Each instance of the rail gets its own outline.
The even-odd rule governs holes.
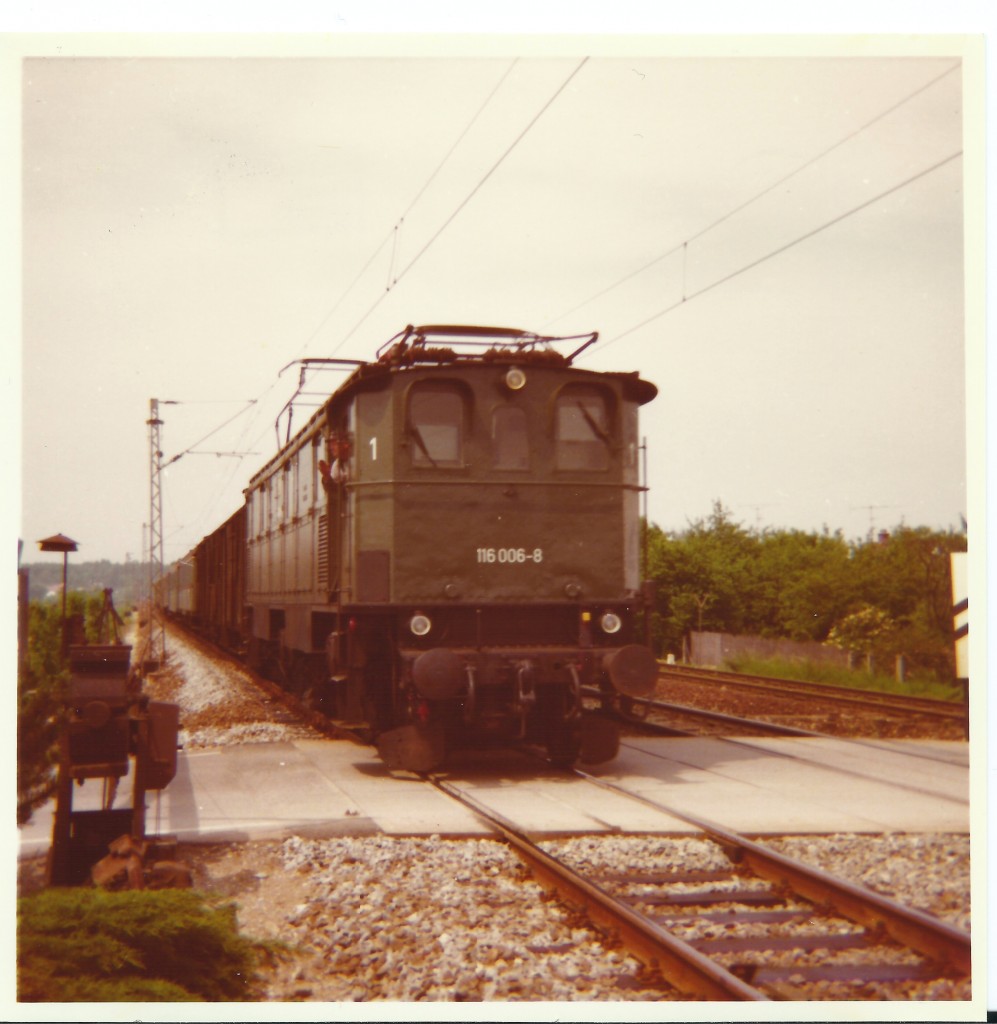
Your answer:
[[[882,928],[897,941],[951,967],[959,973],[969,975],[971,968],[971,934],[914,908],[908,907],[872,891],[790,858],[713,822],[632,792],[576,768],[574,774],[599,787],[624,796],[685,821],[726,847],[737,852],[737,857],[763,877],[790,888],[801,896],[818,904],[830,905],[852,920],[872,928]]]
[[[768,997],[680,939],[669,933],[648,917],[606,891],[542,849],[518,829],[452,785],[438,778],[429,778],[435,787],[471,810],[504,838],[526,862],[537,879],[554,887],[568,901],[584,908],[594,921],[617,932],[624,943],[642,962],[658,970],[678,988],[715,1000],[767,1001]]]
[[[814,998],[812,985],[824,982],[908,984],[971,974],[971,940],[969,934],[938,919],[791,858],[711,822],[664,805],[576,769],[576,777],[690,823],[724,850],[732,864],[729,870],[584,875],[544,849],[514,825],[450,782],[436,776],[423,776],[439,790],[475,813],[516,850],[540,883],[557,890],[566,901],[583,909],[594,923],[617,934],[629,951],[682,992],[710,1000],[758,1001]],[[684,940],[673,932],[701,919],[746,925],[751,935]],[[780,952],[860,950],[860,962],[833,962],[823,955],[818,963],[779,965],[774,960]],[[630,897],[616,895],[600,883],[640,886],[641,894]],[[715,958],[749,951],[757,959],[726,967]],[[924,958],[918,962],[898,962],[890,952],[897,944]],[[696,883],[717,883],[719,888],[697,890]],[[835,917],[853,922],[847,931],[835,922]],[[785,929],[809,925],[805,933]]]
[[[886,708],[908,714],[929,714],[958,719],[964,714],[961,703],[942,699],[893,694],[870,690],[854,690],[844,687],[802,680],[792,680],[704,668],[680,666],[660,666],[661,676],[679,679],[711,681],[758,691],[783,693],[798,696],[810,696],[833,702],[864,707]]]

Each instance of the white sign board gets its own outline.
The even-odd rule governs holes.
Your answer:
[[[969,646],[968,635],[969,623],[968,600],[968,568],[966,552],[951,553],[951,569],[954,627],[955,631],[956,678],[969,680],[968,658]]]

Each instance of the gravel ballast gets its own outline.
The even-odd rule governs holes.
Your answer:
[[[377,837],[305,838],[184,849],[182,856],[194,865],[197,885],[235,900],[241,928],[250,935],[287,941],[292,951],[265,971],[265,987],[269,1000],[398,1000],[421,1001],[508,1000],[686,1000],[690,998],[663,983],[572,908],[543,891],[504,843],[488,840]],[[930,855],[929,850],[967,853],[962,836],[844,836],[765,839],[767,844],[831,869],[859,883],[888,859],[893,886],[880,879],[876,891],[930,911],[922,896],[936,888],[949,890],[948,903],[962,893],[968,906],[968,882],[956,861]],[[582,836],[543,844],[582,872],[725,868],[728,862],[718,846],[707,840],[686,837]],[[901,999],[969,999],[969,981],[909,985]],[[825,986],[819,998],[899,998],[883,987],[878,994]],[[691,917],[679,934],[686,939],[710,937],[724,928]],[[799,964],[820,961],[800,954]]]
[[[191,848],[198,885],[236,899],[241,929],[259,938],[279,938],[292,946],[293,953],[269,968],[264,979],[269,999],[341,1001],[374,1000],[437,1001],[510,1000],[653,1000],[685,998],[646,970],[571,908],[548,896],[504,844],[491,840],[452,840],[434,837],[404,839],[385,837],[314,840],[294,837],[281,842],[243,844],[239,847]]]
[[[278,938],[289,944],[290,952],[264,970],[267,999],[298,1001],[414,1000],[425,1001],[502,1000],[685,1000],[572,909],[542,890],[505,845],[493,840],[351,836],[320,840],[296,836],[287,839],[180,848],[180,858],[192,864],[196,885],[235,900],[242,930],[259,938]],[[969,922],[969,839],[965,835],[846,835],[764,838],[768,845],[968,929]],[[184,743],[189,748],[317,736],[310,727],[294,721],[245,673],[171,633],[170,662],[147,686],[154,698],[179,702]],[[726,867],[726,861],[716,844],[689,837],[581,836],[550,844],[581,870],[623,871]],[[928,986],[906,998],[966,998],[968,982],[961,988]]]

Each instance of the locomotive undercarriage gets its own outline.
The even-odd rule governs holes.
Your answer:
[[[614,758],[618,749],[618,728],[609,713],[618,709],[621,701],[651,691],[657,664],[648,649],[634,644],[599,646],[583,643],[430,646],[427,641],[415,645],[398,641],[401,633],[408,637],[407,618],[394,613],[365,614],[354,608],[326,638],[324,653],[295,651],[278,640],[252,639],[249,652],[251,664],[295,695],[302,703],[337,720],[365,727],[390,767],[422,771],[439,766],[450,751],[473,745],[523,742],[544,748],[551,764],[598,763]]]
[[[378,744],[382,757],[393,767],[411,768],[416,760],[423,769],[428,761],[441,762],[448,750],[493,739],[503,742],[523,741],[544,747],[551,762],[563,766],[579,760],[593,765],[614,758],[619,747],[618,729],[614,720],[601,712],[615,710],[621,697],[619,671],[613,672],[612,663],[622,649],[642,661],[646,675],[653,673],[653,657],[642,648],[631,645],[625,649],[530,648],[477,649],[435,648],[425,651],[400,650],[399,688],[407,719],[379,737]],[[587,707],[583,693],[598,693],[596,708]]]

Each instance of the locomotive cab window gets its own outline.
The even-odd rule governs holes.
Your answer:
[[[502,470],[529,470],[529,441],[526,411],[516,406],[500,406],[494,410],[492,418],[492,447],[494,468]]]
[[[605,395],[596,389],[571,387],[562,391],[557,400],[555,428],[556,446],[556,467],[561,470],[576,470],[597,471],[609,468],[611,445],[609,412]]]
[[[437,387],[423,387],[414,389],[410,397],[406,434],[411,448],[413,465],[419,467],[444,468],[455,468],[463,466],[464,416],[464,400],[456,390]]]

